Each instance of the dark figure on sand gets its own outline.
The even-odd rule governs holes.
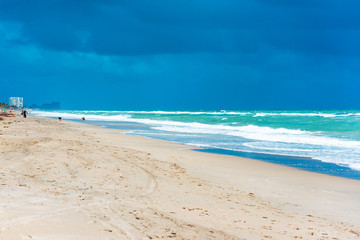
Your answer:
[[[83,119],[83,124],[85,121],[85,117],[83,115],[82,121]]]
[[[27,111],[23,111],[23,117],[26,118],[27,116]]]

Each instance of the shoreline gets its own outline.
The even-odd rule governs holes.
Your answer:
[[[151,139],[157,140],[161,140],[187,146],[198,151],[240,157],[261,161],[278,165],[287,166],[293,168],[316,173],[356,180],[360,181],[360,171],[351,168],[347,166],[342,166],[335,163],[326,162],[308,157],[295,156],[289,155],[282,155],[265,153],[247,152],[241,151],[229,150],[218,148],[212,148],[198,147],[165,139],[158,138],[149,136],[145,136],[140,134],[134,134],[130,133],[134,130],[125,130],[121,128],[121,124],[115,125],[106,125],[107,121],[101,121],[87,120],[86,124],[100,127],[106,129],[112,129],[124,131],[128,135],[140,136]],[[82,123],[81,120],[70,119],[66,119],[66,121],[74,122],[78,123]],[[129,124],[134,124],[131,122],[123,122],[122,124],[128,125]],[[48,117],[55,120],[55,117]]]
[[[350,128],[345,127],[353,121],[357,122],[358,115],[355,111],[346,113],[337,111],[312,113],[308,111],[297,111],[292,114],[288,111],[262,112],[255,111],[251,112],[235,111],[203,112],[193,111],[184,112],[162,111],[82,111],[64,110],[51,112],[35,112],[41,116],[48,117],[62,116],[73,121],[80,120],[84,115],[93,124],[118,129],[128,129],[133,134],[185,144],[202,147],[206,149],[212,148],[227,154],[261,160],[327,174],[354,179],[360,179],[360,174],[357,157],[360,153],[359,142],[356,136],[356,125]],[[308,159],[311,161],[303,161],[298,157]],[[339,119],[343,119],[344,124],[339,124]],[[285,160],[285,164],[279,159]],[[331,122],[327,121],[331,117]]]
[[[288,239],[296,236],[306,239],[315,239],[336,237],[342,239],[359,239],[360,231],[356,224],[360,221],[360,181],[305,171],[252,159],[194,151],[190,146],[144,137],[126,134],[116,129],[107,129],[92,125],[66,121],[59,124],[57,120],[30,116],[27,120],[19,117],[0,122],[2,138],[1,153],[2,192],[1,197],[0,237],[20,239],[20,235],[28,234],[32,236],[50,236],[48,232],[35,226],[47,226],[60,237],[65,235],[59,229],[70,224],[59,221],[66,219],[79,228],[70,227],[67,233],[80,239],[92,239],[88,233],[103,239],[119,238],[124,239],[154,239],[162,237],[180,239],[184,238],[211,239],[247,239],[271,237],[277,239]],[[83,224],[85,218],[90,224]]]
[[[206,149],[202,149],[196,150],[197,151],[227,155],[247,158],[250,159],[289,167],[300,170],[337,177],[355,180],[360,181],[360,171],[355,170],[350,168],[346,166],[341,166],[337,164],[333,163],[323,162],[323,161],[306,157],[302,157],[285,155],[281,155],[260,153],[256,153],[237,151],[227,150],[221,149],[210,148]]]

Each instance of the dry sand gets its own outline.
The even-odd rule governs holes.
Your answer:
[[[360,239],[360,181],[346,179],[308,172],[249,159],[191,151],[187,146],[141,137],[126,135],[117,130],[105,129],[85,124],[31,117],[25,119],[19,117],[4,117],[0,125],[0,239],[185,239]]]

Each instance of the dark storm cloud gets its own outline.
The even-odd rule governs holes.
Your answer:
[[[70,1],[48,0],[50,1],[2,0],[0,4],[0,19],[22,23],[22,37],[26,40],[45,48],[63,51],[76,51],[93,52],[106,55],[134,55],[176,53],[217,52],[258,52],[263,45],[291,51],[327,54],[336,54],[359,55],[360,51],[357,43],[360,39],[359,27],[360,23],[357,11],[360,4],[354,0],[352,4],[342,4],[338,1],[249,1],[213,1],[168,1],[164,0],[152,1]]]

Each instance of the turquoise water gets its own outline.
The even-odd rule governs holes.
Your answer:
[[[60,116],[64,119],[80,120],[84,115],[88,123],[95,122],[105,127],[125,128],[133,134],[162,139],[205,148],[246,153],[296,157],[304,158],[308,161],[330,163],[360,172],[360,111],[233,111],[226,111],[66,111],[54,112],[34,111],[33,114],[41,116],[54,117]]]

